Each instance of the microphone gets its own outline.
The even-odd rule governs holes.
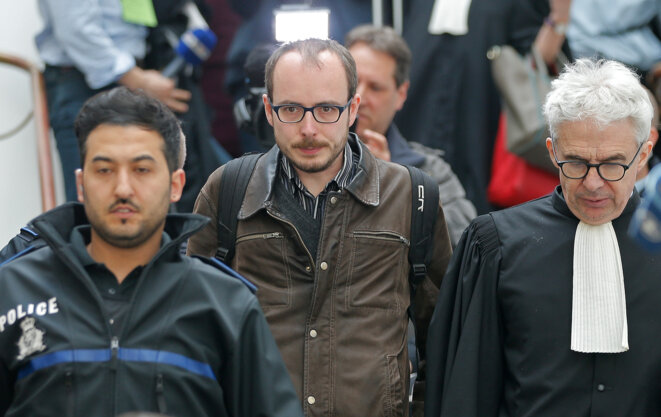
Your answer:
[[[207,59],[210,55],[217,42],[217,37],[209,28],[196,28],[198,29],[187,30],[182,36],[177,46],[176,50],[177,56],[161,71],[165,77],[172,78],[176,77],[187,64],[195,66],[199,65]]]
[[[646,179],[642,200],[635,212],[629,226],[628,232],[631,238],[638,242],[641,246],[651,252],[657,252],[661,251],[661,165],[657,165],[651,170]]]

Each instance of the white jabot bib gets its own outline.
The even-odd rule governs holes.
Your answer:
[[[571,333],[571,350],[581,352],[619,353],[629,350],[625,292],[621,259],[617,238],[611,222],[594,226],[581,221],[576,230],[574,245],[572,314]]]
[[[468,31],[468,15],[471,3],[471,0],[435,0],[428,27],[429,34],[438,35],[448,33],[454,35],[465,35]]]

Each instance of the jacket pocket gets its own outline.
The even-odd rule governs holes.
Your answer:
[[[386,356],[386,371],[388,387],[386,395],[385,416],[392,417],[403,417],[409,415],[404,411],[408,411],[408,383],[409,379],[408,366],[408,356],[406,346],[407,343],[406,338],[398,353]]]
[[[354,231],[351,237],[351,262],[347,284],[348,288],[347,294],[349,307],[393,310],[397,311],[402,308],[403,296],[402,298],[403,288],[408,276],[405,270],[407,265],[406,258],[408,251],[409,241],[401,235],[386,231]]]
[[[283,233],[278,232],[243,235],[236,240],[236,251],[234,267],[240,273],[250,280],[258,287],[257,296],[262,308],[275,307],[285,307],[290,305],[291,299],[291,281],[287,247],[287,239]]]

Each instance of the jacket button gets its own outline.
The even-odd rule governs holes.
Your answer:
[[[313,329],[312,328],[309,333],[312,338],[316,338],[317,336],[317,331]]]
[[[603,384],[599,384],[597,385],[597,389],[599,392],[603,392],[605,389],[605,385]]]
[[[320,267],[323,270],[327,270],[328,268],[328,264],[325,262],[321,262]]]
[[[311,405],[315,404],[316,400],[315,397],[311,396],[308,396],[307,398],[307,402]]]
[[[330,199],[331,204],[336,204],[337,202],[337,197],[333,196]]]
[[[305,268],[306,272],[310,272],[311,270],[311,268],[308,264]]]

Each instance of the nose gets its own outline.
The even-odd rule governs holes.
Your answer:
[[[133,190],[131,182],[131,178],[130,174],[127,169],[120,169],[117,174],[115,188],[115,193],[118,198],[127,198],[132,196]]]
[[[589,167],[588,172],[586,176],[583,180],[583,185],[589,190],[593,191],[598,189],[603,186],[604,182],[605,182],[599,175],[596,167]]]
[[[305,136],[315,136],[317,129],[317,122],[314,117],[311,111],[307,111],[309,112],[305,112],[303,119],[299,122],[301,131]]]

